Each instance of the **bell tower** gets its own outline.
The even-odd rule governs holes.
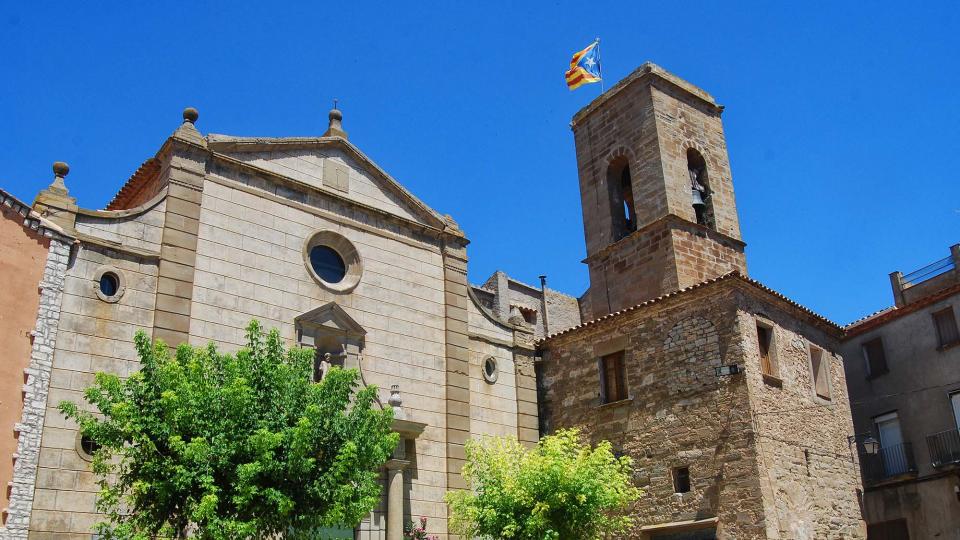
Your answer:
[[[570,124],[574,133],[580,185],[590,283],[585,299],[584,316],[598,317],[736,270],[747,273],[721,117],[723,109],[709,94],[652,63],[646,63],[576,114]]]

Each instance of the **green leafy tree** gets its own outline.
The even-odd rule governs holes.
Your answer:
[[[265,335],[256,320],[247,329],[248,346],[234,355],[219,353],[214,345],[195,348],[182,344],[173,356],[162,342],[153,342],[141,331],[134,340],[143,367],[126,379],[100,372],[85,393],[93,414],[68,401],[58,406],[98,447],[92,465],[99,479],[98,509],[109,518],[96,527],[103,538],[140,539],[189,536],[206,539],[312,538],[321,527],[356,524],[375,507],[379,498],[378,468],[386,462],[399,439],[391,430],[392,411],[375,406],[375,387],[359,388],[357,370],[332,369],[320,383],[312,383],[312,350],[296,348],[285,350],[276,329]]]
[[[643,493],[631,483],[631,458],[614,456],[609,442],[601,442],[595,449],[582,442],[578,430],[562,430],[553,435],[542,438],[534,448],[528,449],[512,438],[491,438],[467,443],[466,452],[467,458],[463,473],[472,490],[449,492],[447,498],[451,508],[451,529],[464,536],[486,539],[547,540],[591,540],[603,538],[607,534],[622,534],[632,526],[633,520],[625,513]]]

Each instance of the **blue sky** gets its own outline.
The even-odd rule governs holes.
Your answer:
[[[948,255],[948,245],[960,242],[960,208],[955,158],[960,154],[960,92],[958,18],[953,3],[732,2],[528,2],[372,3],[358,2],[32,3],[1,0],[0,5],[0,125],[0,186],[29,201],[51,180],[50,163],[61,159],[71,164],[68,186],[83,206],[101,208],[143,160],[153,155],[179,122],[183,106],[199,108],[201,132],[270,136],[321,135],[333,97],[339,98],[350,140],[432,207],[454,216],[471,239],[470,280],[480,283],[497,268],[532,284],[545,272],[552,287],[578,296],[587,287],[579,196],[570,117],[599,93],[596,84],[569,93],[562,76],[571,54],[600,35],[605,78],[610,85],[649,59],[712,93],[725,106],[724,121],[750,275],[841,324],[890,304],[889,271],[908,271]]]

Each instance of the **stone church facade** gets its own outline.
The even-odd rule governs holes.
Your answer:
[[[36,450],[17,453],[16,467],[33,472],[25,488],[12,490],[2,534],[12,538],[90,539],[96,491],[85,440],[55,409],[60,400],[78,401],[98,370],[126,375],[139,368],[131,337],[141,327],[169,344],[216,342],[229,351],[243,346],[244,327],[253,318],[278,329],[289,344],[315,348],[319,365],[336,364],[359,369],[364,383],[379,386],[382,400],[400,406],[395,428],[405,440],[383,471],[384,502],[352,533],[356,538],[398,540],[409,516],[427,516],[431,531],[447,539],[446,491],[466,487],[460,475],[467,440],[503,434],[533,445],[543,431],[578,425],[591,437],[608,439],[637,461],[637,480],[648,492],[636,507],[641,538],[862,538],[856,458],[846,444],[852,431],[842,363],[836,353],[840,328],[747,277],[719,107],[709,94],[648,63],[574,116],[590,288],[580,299],[496,273],[480,287],[467,283],[467,238],[452,218],[430,209],[349,142],[340,111],[331,111],[329,128],[321,137],[253,138],[199,133],[197,111],[185,109],[182,124],[130,178],[105,210],[81,209],[66,189],[66,166],[56,166],[54,184],[39,194],[32,209],[68,246],[57,286],[56,334],[49,344],[52,361],[32,367],[27,381],[49,381],[31,402],[40,406],[34,417],[21,416],[38,433]]]

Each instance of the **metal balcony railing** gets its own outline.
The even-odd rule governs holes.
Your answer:
[[[927,443],[933,467],[940,467],[953,464],[960,464],[960,430],[954,429],[927,436]]]
[[[904,289],[942,274],[954,269],[954,264],[952,256],[934,262],[914,271],[903,275],[902,280]]]
[[[861,467],[865,483],[875,483],[904,474],[916,473],[917,469],[911,443],[906,443],[882,448],[875,454],[861,454]]]

